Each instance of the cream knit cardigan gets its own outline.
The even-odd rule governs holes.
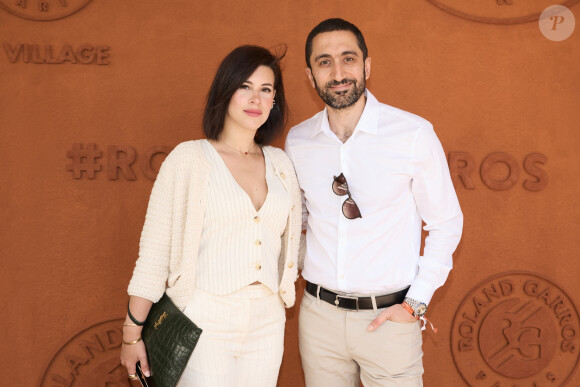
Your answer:
[[[151,193],[140,242],[139,256],[128,289],[129,295],[142,297],[156,303],[165,292],[179,308],[183,309],[187,304],[195,286],[197,256],[203,224],[207,183],[211,175],[211,168],[204,155],[201,140],[181,143],[168,155],[161,167]],[[275,172],[290,194],[291,200],[291,210],[283,236],[279,261],[279,293],[286,307],[292,307],[295,301],[295,282],[299,265],[298,258],[301,230],[302,209],[299,186],[291,161],[282,149],[266,146],[262,149],[268,153]]]

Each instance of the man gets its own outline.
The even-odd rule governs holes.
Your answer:
[[[421,324],[417,319],[422,318],[435,290],[443,284],[452,266],[452,254],[460,240],[463,218],[451,181],[444,153],[430,123],[420,117],[378,102],[365,86],[372,70],[363,35],[355,25],[341,19],[328,19],[311,30],[306,43],[306,75],[326,105],[323,111],[291,129],[286,142],[286,150],[293,161],[304,196],[306,231],[306,250],[302,274],[307,283],[299,314],[299,346],[307,386],[358,386],[361,379],[365,386],[421,386],[423,374]],[[422,220],[429,233],[425,241],[424,254],[420,256]]]

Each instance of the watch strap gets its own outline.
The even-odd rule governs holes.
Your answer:
[[[408,301],[404,301],[401,305],[402,305],[402,307],[416,319],[418,319],[420,318],[416,315],[414,310],[409,303],[406,302]]]

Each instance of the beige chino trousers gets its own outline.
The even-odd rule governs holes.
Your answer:
[[[300,306],[299,321],[299,349],[307,387],[358,387],[361,380],[365,387],[386,386],[392,387],[396,386],[415,387],[422,386],[423,367],[422,362],[422,335],[419,322],[405,323],[386,321],[374,332],[370,332],[366,329],[382,309],[372,310],[350,311],[342,310],[305,292]]]

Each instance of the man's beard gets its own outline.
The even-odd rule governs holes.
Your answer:
[[[325,84],[323,88],[319,87],[315,79],[313,78],[318,93],[322,100],[329,106],[335,109],[342,109],[350,107],[358,101],[363,94],[366,87],[366,77],[363,71],[363,76],[359,83],[356,79],[350,79],[346,78],[339,81],[333,80]],[[351,90],[345,90],[338,92],[332,92],[329,88],[343,84],[347,84],[352,83],[353,85]]]

